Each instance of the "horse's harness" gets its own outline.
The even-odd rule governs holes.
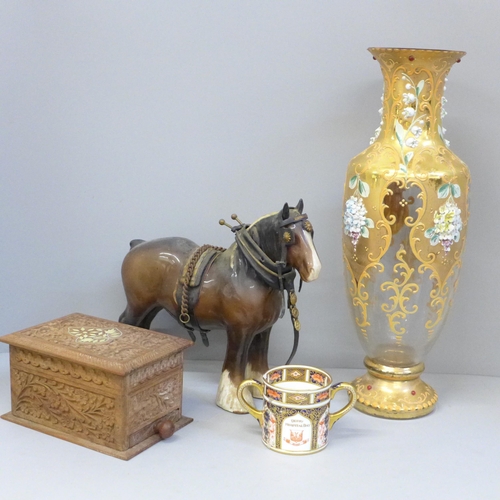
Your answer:
[[[202,279],[205,273],[219,254],[226,248],[209,245],[203,245],[196,250],[191,256],[184,268],[183,274],[179,281],[176,293],[177,303],[180,304],[180,313],[178,318],[181,323],[187,330],[193,342],[197,340],[194,334],[195,329],[199,331],[205,346],[210,345],[206,333],[210,331],[202,328],[193,312],[195,307],[198,302],[201,289]]]
[[[295,234],[288,226],[302,222],[305,230],[313,234],[312,226],[306,214],[301,214],[295,217],[289,217],[279,222],[280,260],[275,262],[261,249],[248,230],[249,225],[243,224],[232,227],[237,245],[250,265],[259,277],[271,288],[280,290],[284,299],[284,291],[287,291],[287,306],[289,310],[294,331],[294,342],[292,351],[286,364],[290,363],[294,356],[298,347],[300,324],[298,319],[297,298],[294,287],[294,282],[297,271],[286,263],[287,248],[295,243]],[[177,296],[177,301],[180,305],[180,311],[179,320],[188,331],[193,341],[195,341],[194,329],[199,330],[203,343],[208,346],[207,330],[202,329],[193,313],[199,298],[203,276],[219,254],[226,249],[209,245],[203,245],[194,252],[185,266],[181,280],[182,287],[178,287]],[[280,316],[284,315],[284,304]],[[302,284],[301,279],[299,292]]]

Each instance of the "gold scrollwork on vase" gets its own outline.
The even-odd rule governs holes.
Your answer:
[[[407,263],[404,259],[406,252],[403,245],[396,254],[397,264],[395,264],[393,269],[395,277],[393,281],[387,281],[381,284],[380,290],[384,292],[389,291],[393,293],[388,302],[381,305],[381,309],[386,313],[390,329],[395,334],[397,343],[401,343],[401,337],[407,330],[400,324],[410,314],[414,314],[419,310],[416,304],[408,304],[412,295],[418,293],[419,289],[419,285],[411,281],[412,275],[415,270],[409,267]]]

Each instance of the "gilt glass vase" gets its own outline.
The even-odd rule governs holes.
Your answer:
[[[356,408],[365,413],[395,419],[415,418],[431,413],[437,400],[436,391],[419,378],[424,369],[423,359],[435,342],[448,314],[456,288],[466,233],[468,213],[469,172],[467,167],[451,150],[442,125],[447,78],[450,68],[464,56],[464,52],[437,50],[373,48],[368,49],[381,66],[384,80],[384,90],[380,112],[381,122],[367,148],[350,162],[346,177],[343,220],[343,251],[350,302],[359,338],[366,354],[365,362],[368,372],[353,382],[358,396]]]

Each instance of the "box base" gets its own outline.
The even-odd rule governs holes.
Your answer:
[[[127,450],[123,451],[118,450],[102,445],[97,444],[78,437],[63,432],[48,428],[40,424],[23,419],[15,416],[10,412],[1,416],[2,419],[18,424],[23,426],[64,440],[123,460],[128,460],[132,458],[161,440],[159,435],[155,434]],[[174,423],[175,428],[175,432],[193,421],[192,418],[182,416],[179,420]]]

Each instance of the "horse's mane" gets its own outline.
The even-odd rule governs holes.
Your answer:
[[[281,259],[282,243],[280,240],[280,223],[282,220],[282,210],[262,217],[258,219],[247,228],[252,237],[267,256],[272,260],[277,261]],[[297,216],[301,213],[295,208],[290,206],[290,216]]]

